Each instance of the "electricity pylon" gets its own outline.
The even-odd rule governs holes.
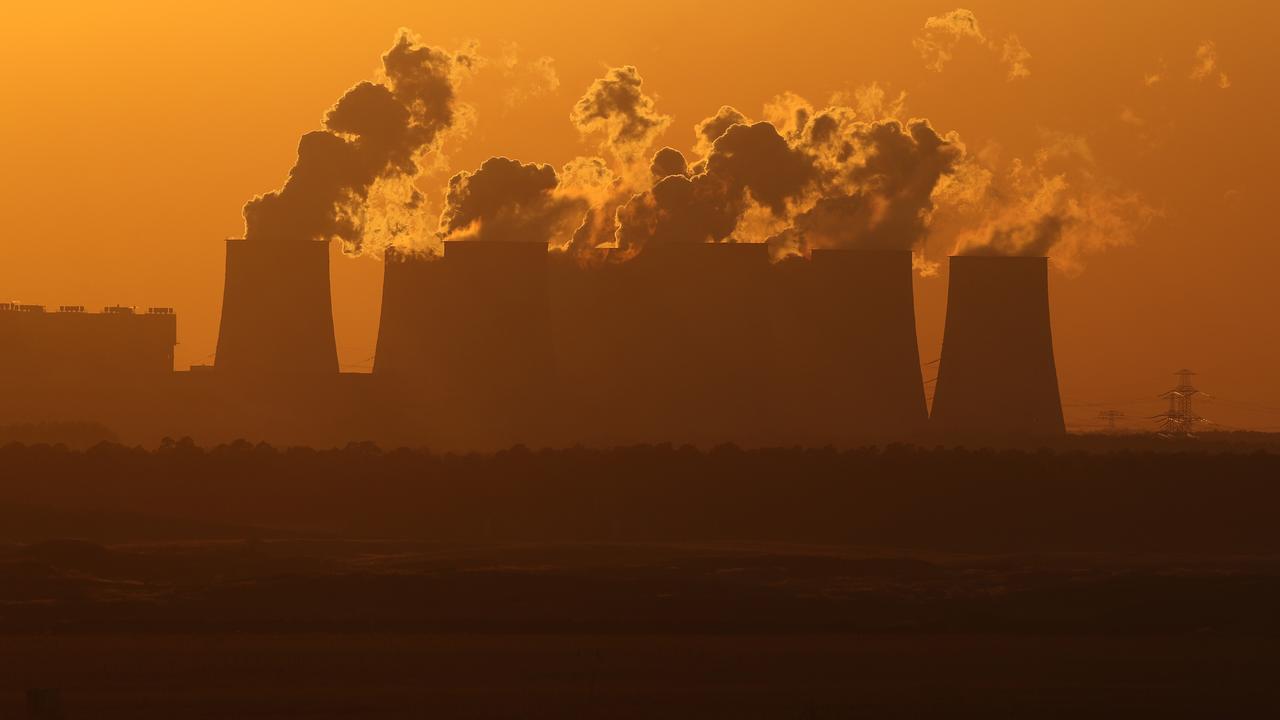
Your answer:
[[[1116,410],[1107,410],[1099,412],[1098,417],[1107,422],[1107,431],[1113,433],[1117,430],[1117,420],[1126,416],[1124,412]]]
[[[1159,421],[1161,435],[1169,437],[1191,437],[1196,423],[1205,420],[1194,413],[1193,399],[1202,393],[1191,384],[1191,377],[1197,373],[1183,368],[1175,373],[1179,380],[1176,387],[1161,394],[1160,397],[1169,401],[1169,409],[1164,413],[1153,417]]]

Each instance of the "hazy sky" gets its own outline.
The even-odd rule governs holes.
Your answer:
[[[784,3],[456,3],[50,3],[10,10],[0,33],[0,64],[6,101],[1,118],[0,210],[5,220],[0,296],[40,304],[175,306],[179,317],[178,368],[212,361],[220,305],[224,238],[242,235],[244,201],[281,185],[295,158],[297,141],[351,85],[371,78],[400,26],[413,29],[429,44],[455,49],[473,39],[490,62],[460,92],[477,113],[469,135],[446,146],[447,164],[419,184],[438,213],[448,176],[496,155],[557,165],[597,150],[568,122],[571,106],[610,66],[635,65],[671,125],[658,141],[692,155],[693,125],[727,103],[756,119],[779,93],[794,92],[818,106],[877,82],[891,100],[906,92],[902,117],[926,117],[939,132],[956,132],[972,155],[1031,163],[1069,147],[1071,192],[1140,202],[1148,221],[1091,239],[1083,252],[1059,259],[1051,281],[1055,341],[1068,425],[1088,428],[1101,408],[1123,409],[1137,427],[1162,407],[1150,398],[1173,383],[1178,367],[1194,368],[1202,388],[1216,396],[1201,412],[1226,426],[1280,429],[1280,291],[1272,278],[1280,258],[1274,212],[1279,154],[1274,128],[1280,58],[1272,38],[1280,13],[1272,2],[968,2],[983,37],[942,35],[943,46],[929,45],[926,21],[958,7],[947,2],[796,2]],[[347,369],[367,368],[376,336],[381,276],[377,260],[334,257],[334,309],[341,360]],[[938,357],[947,281],[943,274],[916,280],[922,359]],[[937,229],[924,248],[927,259],[944,260],[962,228]]]

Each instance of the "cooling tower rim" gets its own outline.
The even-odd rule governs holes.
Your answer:
[[[693,242],[670,242],[666,243],[652,243],[644,247],[635,257],[643,257],[649,253],[659,254],[668,253],[707,253],[751,255],[751,254],[768,256],[769,247],[767,243]]]
[[[439,253],[431,252],[423,250],[405,250],[393,247],[388,247],[383,254],[383,264],[403,264],[416,263],[421,264],[437,262],[441,260],[443,256]]]
[[[858,248],[813,248],[810,254],[830,254],[853,255],[891,255],[895,256],[910,255],[914,252],[909,249]]]
[[[480,240],[455,240],[444,242],[444,250],[442,256],[445,260],[462,256],[473,256],[480,254],[491,257],[496,254],[504,256],[519,255],[525,255],[543,257],[549,255],[549,243],[532,241]],[[503,252],[497,253],[496,248],[505,248]]]
[[[964,262],[1005,262],[1020,261],[1030,263],[1045,263],[1050,259],[1049,256],[1002,255],[990,254],[982,254],[978,255],[966,254],[956,254],[948,256],[951,262],[961,261]]]
[[[913,254],[911,250],[871,249],[842,248],[814,248],[810,253],[809,257],[804,259],[810,262],[820,262],[842,260],[864,260],[871,264],[891,261],[900,264],[904,262],[910,264]]]
[[[489,247],[504,246],[519,246],[548,248],[551,243],[544,241],[502,240],[464,239],[466,240],[446,240],[443,244],[446,250],[451,247],[476,246],[485,246]]]
[[[224,238],[224,243],[259,243],[267,245],[272,245],[290,243],[304,244],[309,243],[326,246],[331,242],[327,240],[301,239],[296,238],[285,240],[278,239],[267,241],[249,241],[245,236],[239,237],[228,237]]]

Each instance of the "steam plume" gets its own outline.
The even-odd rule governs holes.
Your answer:
[[[512,107],[520,103],[555,92],[560,87],[560,80],[556,70],[554,58],[543,56],[531,61],[521,61],[519,46],[513,43],[506,47],[500,61],[504,80],[509,84],[503,95],[504,103],[507,107]]]
[[[440,219],[440,234],[444,239],[453,240],[529,241],[550,242],[555,235],[562,235],[579,220],[586,208],[583,199],[559,193],[560,183],[554,168],[548,165],[525,164],[503,157],[487,159],[475,172],[460,172],[450,180],[445,208]]]
[[[1016,35],[1010,34],[1001,42],[988,38],[981,29],[975,14],[968,9],[958,8],[944,14],[927,18],[920,35],[912,42],[928,68],[940,73],[951,60],[958,46],[964,42],[971,42],[999,55],[1000,61],[1006,66],[1007,76],[1010,81],[1028,77],[1030,73],[1028,62],[1031,56]]]
[[[862,120],[854,107],[834,106],[817,111],[800,96],[786,93],[768,105],[765,112],[772,122],[750,123],[742,113],[727,105],[695,126],[695,138],[707,155],[682,173],[674,150],[664,149],[653,158],[655,187],[634,196],[617,214],[619,247],[633,252],[651,242],[770,242],[776,254],[807,253],[814,247],[914,249],[924,242],[933,205],[933,194],[942,179],[953,173],[965,151],[956,138],[940,136],[927,121]],[[883,89],[865,93],[866,107],[884,108]],[[901,109],[901,96],[891,106]]]
[[[655,182],[669,176],[676,175],[687,176],[689,172],[687,162],[682,153],[672,147],[664,147],[655,154],[650,164],[650,172]]]
[[[809,209],[798,214],[792,227],[774,239],[776,249],[806,254],[814,247],[911,250],[924,243],[934,205],[934,194],[943,179],[952,175],[963,157],[964,149],[955,136],[942,136],[925,120],[912,120],[904,124],[898,120],[860,121],[850,107],[832,107],[816,113],[798,141],[815,157],[822,174],[822,192]]]
[[[654,100],[642,91],[643,80],[634,65],[609,69],[605,76],[594,81],[572,110],[570,120],[583,136],[600,136],[600,149],[626,164],[632,163],[644,155],[670,123],[671,118],[657,112]]]
[[[717,113],[701,121],[695,125],[695,142],[694,151],[704,157],[710,153],[713,143],[719,138],[732,126],[736,124],[749,124],[749,119],[735,108],[725,105],[720,108]]]
[[[636,249],[650,242],[718,242],[727,239],[737,226],[750,200],[766,208],[779,218],[787,215],[790,201],[799,198],[815,178],[815,169],[811,158],[789,145],[772,124],[762,122],[750,125],[734,124],[715,140],[705,161],[705,169],[690,177],[674,174],[664,177],[649,191],[637,195],[618,212],[618,243],[622,249]]]
[[[252,241],[341,239],[348,252],[359,253],[364,240],[365,203],[375,182],[414,177],[423,157],[435,147],[438,140],[456,121],[456,87],[462,76],[474,65],[475,57],[467,52],[453,54],[421,44],[412,34],[402,29],[391,49],[382,57],[382,72],[378,82],[361,82],[348,91],[326,115],[323,129],[304,135],[299,144],[298,159],[282,189],[253,198],[245,207],[246,238]],[[413,206],[421,199],[414,191],[404,201]]]
[[[1015,158],[1005,167],[994,167],[979,176],[985,182],[967,215],[977,220],[973,228],[958,235],[955,254],[972,255],[1052,256],[1058,266],[1071,273],[1080,271],[1085,255],[1113,247],[1131,244],[1141,230],[1160,214],[1148,205],[1139,194],[1118,190],[1108,179],[1096,173],[1092,151],[1082,137],[1049,134],[1045,146],[1029,160]]]
[[[1231,82],[1226,73],[1221,71],[1218,61],[1216,45],[1211,41],[1204,41],[1197,46],[1195,57],[1195,63],[1189,77],[1195,81],[1202,81],[1214,79],[1219,88],[1226,89],[1231,86]]]

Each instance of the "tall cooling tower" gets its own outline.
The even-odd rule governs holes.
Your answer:
[[[885,251],[817,249],[808,260],[785,260],[775,267],[779,292],[774,315],[781,347],[778,416],[789,424],[779,431],[787,441],[810,445],[839,444],[909,439],[926,429],[928,416],[920,368],[913,299],[911,253],[907,251]]]
[[[374,371],[382,401],[396,406],[410,440],[456,449],[481,449],[547,441],[546,398],[554,383],[548,292],[547,247],[545,243],[474,241],[446,242],[442,259],[389,253],[385,261],[383,303]]]
[[[931,421],[935,430],[954,436],[1013,437],[1062,435],[1065,429],[1054,359],[1049,311],[1047,257],[956,256],[951,258],[945,331]]]
[[[628,344],[625,360],[616,371],[629,382],[627,404],[639,426],[637,439],[702,443],[734,442],[750,444],[768,443],[773,404],[770,374],[774,360],[769,309],[769,249],[763,244],[672,243],[650,246],[632,261],[624,299],[625,321],[633,331],[623,338]]]
[[[439,350],[450,382],[477,394],[515,400],[528,396],[532,386],[546,387],[551,369],[551,334],[549,320],[547,244],[530,242],[476,241],[446,241],[444,254],[445,304],[441,308],[444,336]]]
[[[559,444],[605,446],[637,442],[637,436],[624,402],[634,381],[625,371],[633,359],[626,339],[633,336],[635,304],[626,290],[625,280],[630,277],[627,263],[609,262],[609,250],[593,250],[587,255],[559,252],[548,255],[550,310],[557,381],[556,402],[551,409],[562,434]]]
[[[278,240],[246,241],[239,238],[226,241],[226,269],[222,312],[215,365],[219,372],[279,377],[338,373],[338,364],[331,304],[328,243],[315,241]]]
[[[412,382],[416,384],[441,371],[441,316],[449,306],[446,292],[443,260],[434,256],[407,253],[390,249],[385,254],[381,312],[373,372],[377,375],[395,378],[401,382]]]

